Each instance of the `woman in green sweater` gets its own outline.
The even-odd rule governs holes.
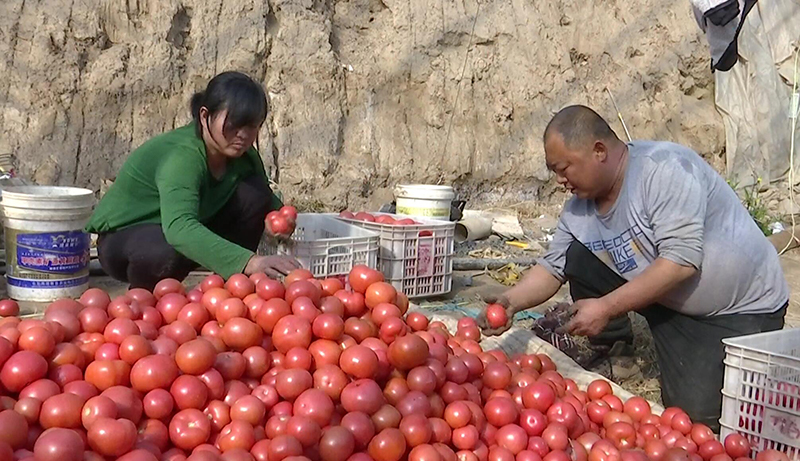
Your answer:
[[[259,256],[254,253],[265,230],[264,220],[267,213],[280,208],[283,203],[271,192],[261,158],[253,145],[267,114],[268,105],[263,88],[246,75],[236,72],[226,72],[213,77],[205,91],[194,95],[191,102],[192,123],[153,138],[132,152],[120,171],[114,183],[99,203],[87,227],[87,232],[98,233],[98,256],[104,271],[116,279],[129,283],[131,288],[153,289],[158,281],[165,278],[183,279],[193,270],[202,266],[227,278],[236,273],[252,274],[261,271],[274,278],[300,266],[293,258],[278,256]]]

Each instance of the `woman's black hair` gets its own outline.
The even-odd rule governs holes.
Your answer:
[[[228,109],[224,126],[228,128],[236,129],[246,126],[260,126],[266,118],[268,107],[268,103],[263,87],[248,76],[239,72],[230,71],[218,74],[209,82],[205,90],[194,94],[191,100],[191,113],[196,125],[197,134],[202,138],[202,125],[200,121],[200,108],[207,107],[210,117],[221,111]]]

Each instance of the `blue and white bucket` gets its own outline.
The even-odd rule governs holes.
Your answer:
[[[77,298],[89,287],[90,235],[83,230],[91,216],[95,199],[92,190],[70,187],[36,186],[20,186],[3,189],[0,203],[3,215],[6,257],[6,277],[9,298],[22,301],[48,302],[61,298]]]

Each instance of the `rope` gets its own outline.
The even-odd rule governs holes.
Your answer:
[[[451,115],[444,145],[442,157],[446,156],[450,136],[452,129],[458,101],[460,96],[461,88],[461,83],[464,77],[472,42],[477,21],[480,11],[480,2],[476,2],[477,6],[475,15],[473,21],[466,51],[459,80],[457,84],[457,91]],[[441,176],[438,182],[441,183]]]
[[[791,130],[790,139],[790,159],[789,182],[790,201],[792,205],[796,205],[794,190],[795,183],[794,178],[794,161],[795,141],[797,125],[798,111],[800,104],[800,94],[798,94],[798,59],[800,56],[800,44],[795,45],[794,73],[793,80],[792,99],[790,103]],[[794,207],[792,207],[791,213],[791,227],[792,225],[791,237],[784,248],[779,253],[780,255],[784,254],[796,240],[795,232],[796,220]]]

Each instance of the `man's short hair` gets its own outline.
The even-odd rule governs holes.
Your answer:
[[[598,140],[618,140],[617,135],[599,114],[590,108],[582,105],[572,105],[564,108],[555,115],[548,124],[544,133],[544,140],[545,144],[551,134],[557,133],[562,136],[565,146],[569,149],[575,149],[592,144]]]

